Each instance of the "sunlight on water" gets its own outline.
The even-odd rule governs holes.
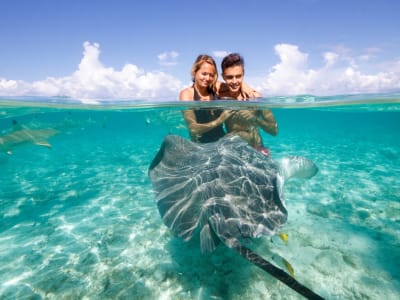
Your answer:
[[[93,299],[302,299],[297,294],[223,245],[210,254],[202,254],[196,241],[187,243],[173,236],[161,220],[148,176],[148,168],[166,134],[175,134],[188,138],[188,133],[180,110],[194,107],[188,103],[131,101],[84,105],[72,99],[2,99],[0,103],[0,216],[0,299],[28,298],[43,299],[87,298]],[[283,229],[290,236],[287,245],[278,238],[260,238],[249,243],[252,249],[281,268],[286,268],[277,257],[284,257],[293,266],[296,279],[327,299],[397,299],[400,292],[400,182],[400,97],[396,94],[339,96],[321,98],[310,96],[265,99],[256,103],[216,102],[227,109],[271,108],[279,124],[279,133],[275,138],[263,133],[263,138],[276,161],[291,154],[311,158],[319,168],[318,174],[310,180],[296,179],[286,183],[284,190],[289,215]]]

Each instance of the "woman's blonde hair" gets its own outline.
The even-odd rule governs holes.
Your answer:
[[[196,73],[200,68],[203,63],[207,63],[212,65],[214,67],[215,73],[212,84],[211,83],[211,87],[213,90],[218,79],[218,75],[217,68],[215,61],[211,56],[204,54],[202,54],[198,56],[194,63],[192,67],[191,72],[192,81],[194,82],[195,80],[195,75]]]

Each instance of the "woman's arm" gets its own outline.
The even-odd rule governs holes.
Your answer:
[[[244,98],[244,100],[251,99],[261,98],[262,96],[263,95],[255,90],[245,82],[242,82],[241,90]],[[229,92],[230,94],[229,88],[225,82],[217,81],[216,85],[215,86],[215,91],[219,98],[229,97]]]
[[[230,115],[230,111],[223,111],[218,118],[210,122],[206,123],[198,123],[196,119],[196,117],[193,110],[187,110],[183,112],[183,114],[184,118],[189,129],[190,135],[195,141],[205,133],[209,131],[222,124]]]
[[[243,80],[241,90],[242,88],[242,93],[245,97],[246,99],[250,99],[261,98],[262,96],[262,94],[258,92],[253,88],[246,83]]]
[[[230,115],[230,111],[223,111],[218,118],[210,122],[206,123],[198,123],[195,114],[193,110],[187,110],[183,112],[183,116],[189,129],[190,136],[195,140],[196,140],[204,133],[209,131],[222,124]],[[193,89],[187,88],[180,93],[180,101],[193,101],[194,93]]]

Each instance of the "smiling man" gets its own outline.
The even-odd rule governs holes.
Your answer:
[[[235,113],[228,119],[225,122],[228,133],[234,134],[238,135],[248,142],[249,144],[265,154],[269,154],[269,149],[264,147],[259,130],[260,127],[266,132],[274,136],[278,133],[278,127],[275,118],[270,110],[240,110]],[[244,79],[244,59],[237,53],[232,53],[223,58],[221,65],[222,75],[225,82],[220,84],[218,96],[225,99],[234,99],[243,101],[255,98],[262,97],[262,95],[256,91],[252,92],[250,98],[248,93],[243,91],[252,90],[247,86],[244,87],[243,77]]]

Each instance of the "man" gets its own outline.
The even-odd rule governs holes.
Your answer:
[[[238,135],[248,142],[252,146],[265,154],[269,154],[269,150],[263,146],[262,139],[258,129],[261,128],[266,132],[274,136],[278,134],[278,127],[275,118],[270,110],[239,110],[234,113],[225,123],[228,133]],[[250,97],[248,97],[249,93],[243,93],[244,61],[242,57],[236,53],[228,54],[221,62],[222,76],[225,82],[220,84],[218,88],[218,94],[219,98],[230,99],[235,99],[243,101],[249,100],[249,98],[263,97],[260,93],[254,91]],[[249,88],[246,84],[245,90],[249,90]]]

